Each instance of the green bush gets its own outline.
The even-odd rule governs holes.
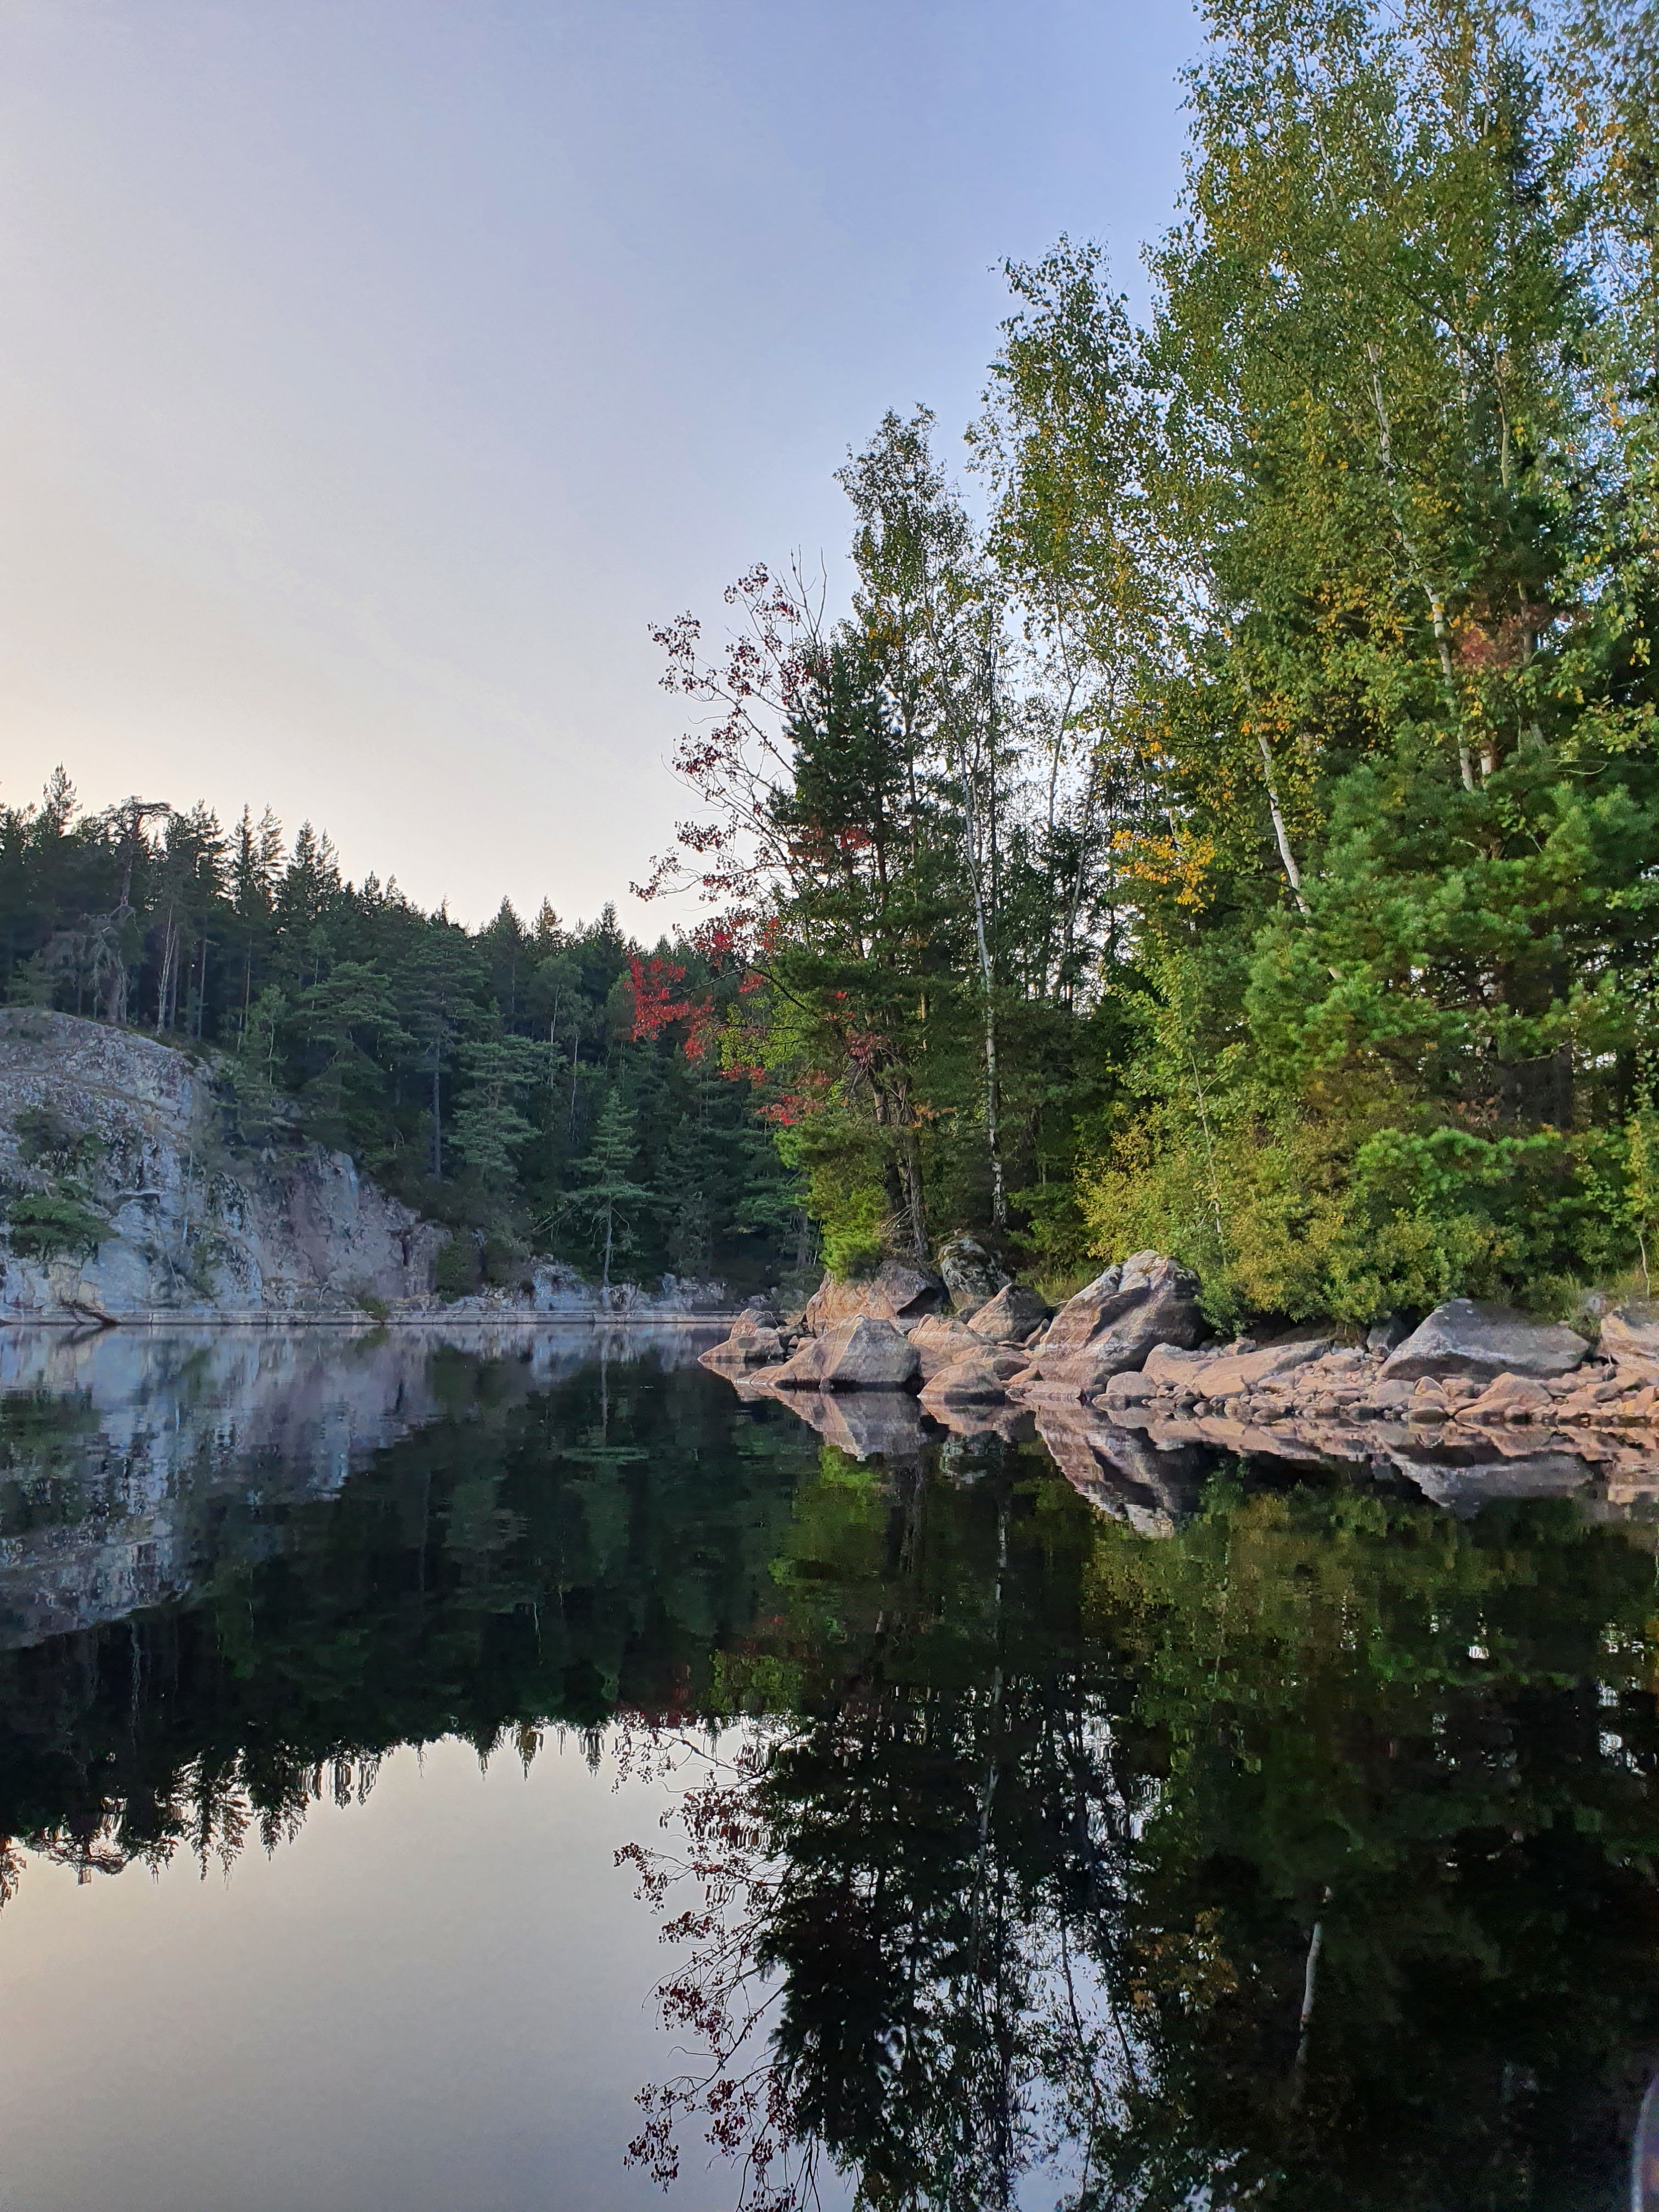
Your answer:
[[[62,1254],[89,1257],[109,1231],[110,1223],[76,1197],[57,1193],[27,1194],[10,1200],[4,1217],[13,1250],[22,1256],[44,1260]]]
[[[434,1272],[434,1289],[441,1300],[449,1304],[476,1292],[480,1285],[481,1274],[478,1245],[475,1237],[465,1231],[454,1231],[437,1255]]]

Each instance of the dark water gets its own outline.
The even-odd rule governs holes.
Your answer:
[[[1629,2128],[1659,2051],[1655,1559],[1648,1528],[1556,1498],[1449,1512],[1408,1483],[1213,1462],[1182,1513],[1134,1522],[1100,1512],[1033,1443],[946,1439],[863,1460],[696,1369],[696,1339],[566,1335],[483,1345],[307,1332],[0,1341],[0,2207],[6,2212],[506,2212],[661,2203],[654,2173],[678,2166],[669,2205],[824,2204],[1613,2211],[1626,2203]]]

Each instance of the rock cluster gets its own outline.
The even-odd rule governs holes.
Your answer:
[[[921,1440],[920,1413],[960,1432],[1039,1433],[1072,1480],[1103,1502],[1130,1488],[1143,1526],[1165,1525],[1191,1469],[1180,1458],[1201,1446],[1285,1459],[1388,1461],[1455,1504],[1471,1469],[1499,1470],[1504,1488],[1550,1491],[1574,1487],[1595,1467],[1620,1478],[1652,1475],[1648,1429],[1659,1419],[1659,1307],[1632,1306],[1606,1317],[1598,1351],[1574,1330],[1461,1298],[1440,1305],[1414,1329],[1383,1325],[1362,1346],[1342,1343],[1329,1328],[1306,1325],[1263,1339],[1205,1345],[1194,1281],[1170,1258],[1147,1251],[1109,1268],[1050,1317],[1031,1291],[1012,1283],[951,1313],[950,1285],[921,1269],[890,1266],[868,1284],[826,1285],[793,1323],[763,1303],[750,1310],[703,1360],[750,1392],[781,1392],[817,1427]],[[844,1393],[915,1393],[915,1409],[831,1415],[823,1403]]]

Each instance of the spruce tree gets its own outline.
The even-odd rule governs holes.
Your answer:
[[[571,1196],[570,1206],[588,1222],[591,1239],[601,1265],[601,1291],[608,1301],[613,1259],[636,1249],[638,1223],[656,1201],[653,1192],[633,1178],[638,1148],[637,1119],[619,1086],[613,1085],[597,1119],[592,1145],[580,1166],[577,1188]]]

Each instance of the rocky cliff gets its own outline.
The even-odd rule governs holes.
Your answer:
[[[127,1319],[147,1316],[322,1317],[403,1306],[430,1297],[433,1261],[445,1237],[360,1175],[349,1156],[309,1145],[257,1151],[235,1142],[213,1062],[131,1032],[62,1014],[0,1008],[0,1177],[9,1224],[0,1241],[0,1315],[15,1319]]]
[[[553,1261],[536,1265],[517,1292],[492,1291],[441,1308],[433,1294],[434,1262],[449,1232],[415,1214],[362,1174],[348,1154],[290,1142],[258,1147],[238,1139],[222,1062],[96,1022],[32,1009],[0,1008],[0,1321],[118,1322],[142,1319],[283,1320],[410,1317],[441,1311],[456,1319],[592,1315],[601,1300],[574,1271]],[[606,1310],[666,1315],[719,1310],[723,1286],[665,1279],[659,1293],[620,1285]]]

